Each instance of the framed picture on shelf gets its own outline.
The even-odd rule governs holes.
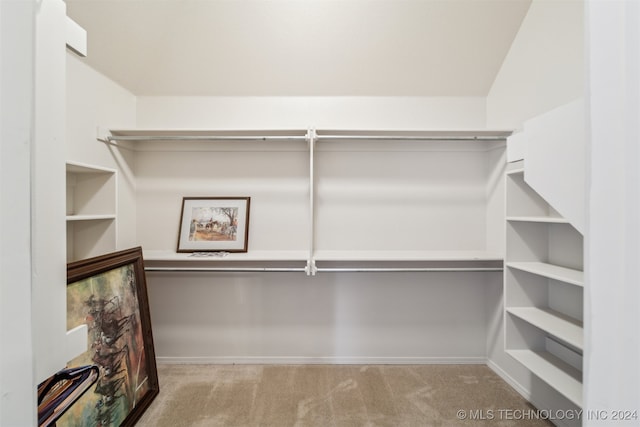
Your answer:
[[[250,197],[183,197],[177,251],[178,252],[213,252],[217,251],[232,252],[247,252],[248,244],[248,236]]]
[[[114,426],[133,426],[159,393],[159,388],[145,276],[141,248],[139,247],[71,263],[67,267],[67,329],[84,324],[88,326],[88,350],[68,363],[68,368],[93,366],[99,371],[97,380],[55,423],[56,427],[87,425]]]

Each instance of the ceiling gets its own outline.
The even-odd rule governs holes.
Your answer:
[[[88,31],[88,57],[83,61],[139,96],[486,96],[529,7],[531,0],[66,0],[68,15]]]

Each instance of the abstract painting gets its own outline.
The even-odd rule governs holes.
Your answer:
[[[68,264],[67,273],[67,329],[83,324],[88,324],[88,350],[68,363],[68,367],[93,365],[99,368],[99,377],[94,386],[78,399],[56,422],[56,427],[75,426],[133,426],[159,392],[158,381],[141,247],[130,249]]]

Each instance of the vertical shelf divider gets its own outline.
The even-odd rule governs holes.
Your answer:
[[[314,203],[315,199],[314,160],[315,145],[317,137],[315,129],[308,129],[306,136],[309,147],[309,250],[307,264],[305,268],[306,274],[312,276],[316,275],[317,269],[314,258],[315,238],[315,210]]]

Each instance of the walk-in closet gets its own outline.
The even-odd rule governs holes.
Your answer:
[[[54,425],[229,426],[423,425],[590,426],[640,424],[639,351],[633,325],[638,325],[638,185],[637,162],[640,7],[634,3],[585,0],[406,1],[258,0],[237,1],[29,0],[1,2],[2,148],[0,155],[2,257],[0,261],[2,351],[0,426]]]

